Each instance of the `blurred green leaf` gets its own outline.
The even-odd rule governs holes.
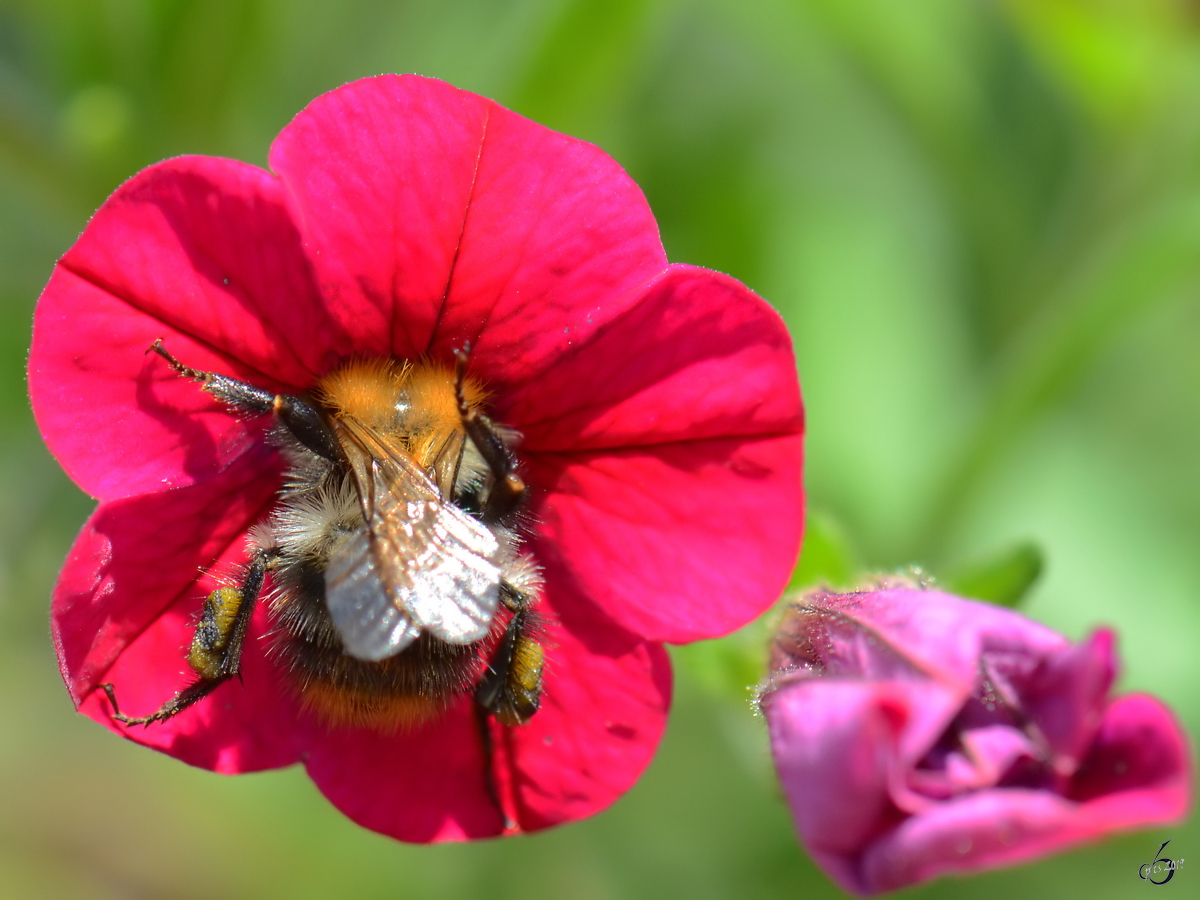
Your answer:
[[[971,598],[1010,607],[1018,606],[1027,596],[1030,590],[1042,574],[1044,567],[1044,557],[1040,548],[1033,542],[1022,542],[991,558],[952,573],[941,579],[941,586],[950,592]]]
[[[596,140],[600,135],[585,133],[593,131],[598,111],[611,109],[636,80],[644,65],[644,56],[669,5],[668,0],[580,0],[564,4],[559,17],[539,39],[529,43],[533,50],[524,79],[508,101],[519,112],[554,128]]]
[[[1187,62],[1186,54],[1194,37],[1194,4],[1167,0],[1109,0],[1102,2],[1079,0],[1011,0],[1012,17],[1051,70],[1100,122],[1113,127],[1128,127],[1137,123],[1180,85],[1180,75]]]
[[[962,444],[959,459],[946,470],[919,541],[936,554],[958,525],[963,508],[971,502],[975,490],[997,465],[1051,411],[1061,407],[1115,345],[1126,339],[1134,325],[1155,313],[1160,307],[1180,300],[1194,302],[1200,278],[1200,187],[1174,182],[1171,196],[1143,198],[1142,209],[1112,220],[1102,241],[1100,235],[1076,263],[1076,269],[1063,272],[1061,289],[1048,291],[1043,303],[1022,334],[1012,340],[973,430]]]
[[[820,586],[846,590],[855,588],[860,571],[860,566],[849,535],[831,516],[823,512],[809,510],[806,518],[804,539],[798,566],[794,572],[789,586],[789,590],[803,590]]]
[[[672,660],[708,692],[733,699],[749,700],[753,690],[765,676],[767,646],[773,614],[770,613],[731,635],[720,639],[703,641],[672,648]]]

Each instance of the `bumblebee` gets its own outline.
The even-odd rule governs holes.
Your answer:
[[[503,725],[523,725],[539,708],[544,657],[535,609],[541,586],[540,570],[528,554],[521,552],[520,515],[526,492],[512,449],[517,435],[493,423],[483,412],[484,390],[467,372],[468,352],[459,350],[454,368],[423,361],[351,360],[320,379],[309,396],[278,394],[220,374],[189,368],[170,354],[159,339],[151,347],[179,376],[193,380],[237,414],[273,416],[272,438],[289,465],[275,510],[250,532],[251,558],[235,581],[216,589],[204,603],[186,659],[198,678],[150,715],[130,717],[120,711],[112,684],[103,685],[118,722],[147,725],[180,714],[238,674],[249,623],[260,598],[267,598],[272,629],[271,656],[288,675],[304,704],[327,722],[391,731],[435,717],[466,692],[472,692],[481,722],[490,716]]]

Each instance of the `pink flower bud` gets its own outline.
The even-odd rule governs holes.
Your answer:
[[[949,873],[964,873],[1033,859],[1117,831],[1180,819],[1189,807],[1193,776],[1186,737],[1170,710],[1150,695],[1109,695],[1116,670],[1113,633],[1101,629],[1079,645],[1010,610],[931,591],[884,589],[845,595],[813,593],[788,611],[773,648],[772,673],[760,701],[769,725],[773,755],[801,840],[814,859],[842,888],[861,896],[889,891]]]

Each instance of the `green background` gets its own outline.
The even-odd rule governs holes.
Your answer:
[[[417,71],[484,94],[552,127],[601,144],[647,191],[671,259],[728,271],[770,299],[791,324],[809,416],[810,535],[799,579],[852,584],[862,572],[918,564],[947,583],[1010,598],[1045,563],[1022,609],[1076,639],[1100,622],[1116,626],[1125,663],[1121,688],[1153,690],[1173,704],[1193,735],[1200,726],[1200,515],[1200,302],[1200,7],[1166,0],[442,0],[402,3],[362,0],[0,0],[0,764],[0,893],[7,897],[685,897],[821,897],[839,894],[799,849],[769,766],[762,724],[747,705],[763,628],[677,652],[677,702],[663,748],[642,781],[607,813],[544,835],[464,846],[408,847],[359,829],[336,813],[297,770],[228,779],[196,770],[116,738],[74,713],[56,670],[47,627],[47,596],[72,538],[90,508],[41,445],[27,405],[23,372],[32,306],[54,265],[108,193],[142,166],[179,152],[227,155],[262,165],[274,134],[314,96],[364,74]],[[914,889],[912,897],[1128,897],[1160,842],[1200,867],[1200,828],[1191,823],[1124,837],[1020,868]],[[1185,866],[1165,891],[1194,891],[1200,876]]]

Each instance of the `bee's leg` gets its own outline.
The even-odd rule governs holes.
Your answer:
[[[228,679],[223,678],[215,680],[200,679],[179,693],[153,714],[142,717],[130,717],[121,712],[115,694],[115,689],[113,683],[105,683],[100,686],[105,692],[112,707],[112,719],[127,725],[148,725],[154,722],[166,720],[183,711],[205,697],[221,684]]]
[[[198,702],[226,681],[238,675],[247,630],[268,570],[274,561],[275,551],[258,551],[247,567],[245,576],[239,588],[224,587],[212,592],[206,600],[186,659],[199,678],[152,714],[141,717],[129,717],[120,711],[112,683],[101,684],[113,707],[113,718],[127,725],[148,724],[170,718]]]
[[[518,829],[501,800],[494,773],[495,755],[490,721],[493,717],[501,726],[516,726],[526,723],[536,712],[540,703],[544,650],[529,634],[536,614],[529,612],[527,598],[512,590],[501,593],[506,606],[513,610],[513,614],[488,663],[488,667],[475,693],[476,719],[485,757],[485,780],[488,792],[503,819],[506,833]]]
[[[333,460],[339,458],[336,439],[318,409],[300,397],[286,394],[277,394],[249,383],[211,372],[197,370],[184,365],[165,349],[159,338],[147,349],[162,357],[174,371],[183,377],[201,382],[204,390],[234,408],[257,414],[273,414],[301,444],[324,458]]]
[[[516,472],[517,461],[492,422],[477,409],[470,407],[466,400],[464,388],[465,371],[468,360],[468,351],[464,349],[456,353],[456,396],[459,413],[465,431],[478,450],[492,472],[493,481],[482,511],[482,516],[485,522],[501,522],[517,510],[524,498],[526,487],[524,482]]]
[[[503,725],[513,726],[525,724],[539,710],[545,654],[542,646],[531,634],[537,615],[528,609],[526,598],[512,591],[504,600],[514,611],[488,663],[488,667],[476,690],[476,703]]]

